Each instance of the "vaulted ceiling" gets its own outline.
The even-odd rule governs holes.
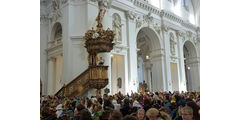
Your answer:
[[[191,0],[192,5],[194,10],[194,13],[198,12],[200,8],[200,0]]]

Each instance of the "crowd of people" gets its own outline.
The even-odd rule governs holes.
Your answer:
[[[131,93],[131,95],[124,95],[120,92],[114,95],[109,95],[105,94],[102,96],[91,96],[91,98],[82,98],[80,97],[66,98],[54,96],[40,96],[40,116],[41,120],[200,120],[200,92],[177,92],[170,93],[172,92],[138,93]]]

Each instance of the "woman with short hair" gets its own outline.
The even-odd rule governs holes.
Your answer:
[[[143,109],[138,109],[137,114],[137,119],[140,120],[145,120],[146,119],[145,116],[145,110]]]

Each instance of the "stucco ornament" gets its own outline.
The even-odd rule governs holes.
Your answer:
[[[62,4],[64,4],[68,2],[68,0],[61,0]]]
[[[49,20],[51,21],[49,22],[56,22],[58,18],[59,19],[62,15],[61,10],[59,8],[59,2],[60,4],[59,0],[53,0],[52,3],[52,11],[48,16]]]
[[[140,28],[143,22],[143,19],[142,21],[141,16],[138,16],[137,20],[136,18],[136,28]]]
[[[170,50],[172,55],[176,55],[175,49],[176,41],[175,43],[173,35],[170,35]]]
[[[114,37],[115,41],[116,42],[120,42],[121,40],[121,29],[123,28],[121,28],[123,24],[121,24],[121,20],[119,16],[116,14],[112,17],[114,17],[113,22],[112,26],[113,24],[113,29],[115,32],[115,39]]]
[[[143,17],[146,23],[147,22],[149,24],[153,22],[153,17],[151,16],[151,12],[147,13],[149,14],[143,16]]]
[[[99,35],[97,32],[95,32],[92,37],[93,38],[95,39],[100,36]]]
[[[135,13],[132,11],[128,11],[127,10],[126,15],[129,19],[134,20],[136,17],[136,13]]]
[[[154,28],[159,34],[161,30],[161,26],[160,23],[155,23],[154,26]]]
[[[105,10],[110,8],[111,6],[112,0],[92,0],[90,1],[95,2],[97,1],[98,3],[99,10]]]

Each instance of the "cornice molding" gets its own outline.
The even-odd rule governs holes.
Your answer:
[[[170,20],[181,24],[183,21],[184,20],[180,19],[182,18],[173,13],[165,10],[161,10],[160,15],[160,17],[169,19]]]
[[[113,51],[114,52],[119,53],[123,51],[124,50],[128,50],[126,49],[130,48],[124,45],[118,44],[114,46]]]
[[[177,60],[181,58],[178,57],[173,55],[170,55],[170,61],[176,63],[179,61]]]
[[[71,36],[71,38],[70,36],[71,40],[84,40],[84,36]]]
[[[63,44],[61,43],[59,44],[54,46],[46,49],[45,51],[47,52],[48,56],[48,58],[55,57],[53,56],[61,55],[63,52],[62,53],[63,49]]]
[[[158,8],[153,6],[147,2],[145,1],[136,0],[132,0],[132,1],[134,5],[143,9],[147,11],[155,14],[160,16],[162,18],[167,18],[168,20],[176,22],[180,24],[181,26],[194,30],[194,31],[197,30],[198,27],[194,25],[187,21],[184,21],[182,18],[171,12],[166,10],[161,10]]]
[[[136,6],[148,11],[155,14],[160,15],[160,11],[159,8],[155,7],[147,2],[147,1],[133,0],[132,1],[135,6]]]
[[[200,61],[199,57],[192,57],[194,58],[190,58],[186,59],[186,65],[188,65],[200,63]]]

